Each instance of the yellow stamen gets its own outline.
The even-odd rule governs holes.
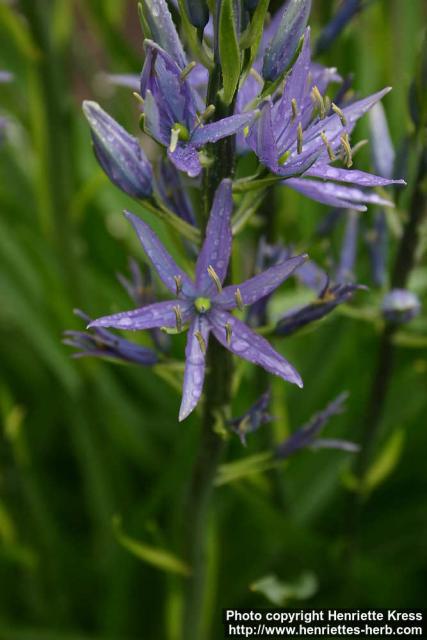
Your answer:
[[[219,293],[223,292],[222,291],[222,285],[218,275],[212,266],[213,265],[209,265],[207,270],[208,274],[215,284]]]
[[[195,331],[194,334],[196,338],[198,341],[201,352],[204,354],[206,353],[207,349],[206,343],[200,331]]]
[[[182,318],[181,307],[178,305],[173,307],[173,310],[175,314],[176,318],[176,329],[178,333],[181,332],[182,328]]]
[[[238,288],[237,288],[234,295],[235,297],[236,304],[239,310],[242,311],[244,310],[244,305],[243,300],[240,289]]]
[[[294,97],[291,101],[292,113],[292,122],[295,120],[298,114],[298,107],[297,102],[295,98]]]
[[[301,121],[298,126],[297,133],[297,154],[301,154],[303,150],[303,131]]]
[[[326,115],[325,105],[323,97],[320,92],[317,86],[315,85],[312,90],[312,96],[313,100],[317,103],[319,109],[320,119],[324,119]]]
[[[343,126],[347,126],[347,120],[343,111],[334,103],[331,104],[332,109],[339,117]]]
[[[230,322],[229,321],[225,323],[226,339],[227,345],[229,345],[231,344],[232,332],[232,326]]]
[[[321,132],[321,136],[323,143],[324,143],[328,153],[329,158],[331,161],[335,161],[336,157],[332,148],[326,136],[325,132]]]
[[[132,94],[137,101],[142,105],[144,105],[144,100],[140,94],[136,92],[133,92]]]
[[[180,81],[183,83],[195,67],[197,62],[193,61],[190,63],[181,71],[180,76]]]
[[[349,168],[353,165],[352,156],[352,151],[349,139],[348,133],[344,133],[340,138],[341,142],[344,152],[344,161],[347,167],[348,168]]]
[[[175,283],[176,287],[176,295],[179,296],[182,290],[183,283],[181,275],[175,275],[174,278]]]

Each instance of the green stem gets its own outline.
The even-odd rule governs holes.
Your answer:
[[[364,422],[365,428],[362,440],[362,448],[355,464],[355,474],[362,486],[379,433],[383,411],[393,371],[394,349],[393,338],[398,326],[387,324],[381,336],[377,360],[377,366]],[[427,151],[425,148],[421,154],[414,192],[411,199],[409,210],[409,216],[399,246],[391,281],[392,289],[406,287],[415,264],[421,224],[425,216],[427,203],[424,183],[427,176]]]
[[[207,640],[209,633],[209,623],[206,619],[208,551],[207,546],[209,520],[214,478],[225,446],[224,440],[215,430],[217,422],[228,418],[232,375],[232,355],[211,337],[207,357],[207,372],[205,386],[205,401],[203,409],[202,431],[190,486],[186,515],[186,557],[192,568],[192,574],[187,584],[184,612],[182,637],[186,640]],[[218,142],[208,150],[214,160],[204,176],[205,218],[205,229],[207,224],[215,192],[222,179],[233,176],[235,157],[235,143],[234,136]],[[215,118],[220,119],[233,113],[234,103],[227,108],[219,101],[218,92],[222,85],[221,68],[217,65],[212,71],[208,91],[208,104],[216,104]],[[227,279],[232,278],[229,272]]]

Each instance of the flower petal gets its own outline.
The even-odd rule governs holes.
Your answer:
[[[209,318],[213,332],[218,341],[226,348],[238,356],[262,367],[269,372],[278,376],[302,388],[303,385],[302,380],[298,373],[286,359],[274,350],[272,346],[261,336],[252,331],[248,326],[230,314],[226,312],[216,309],[210,313]],[[229,331],[225,330],[228,323]],[[227,333],[230,339],[227,342]]]
[[[182,70],[187,63],[185,54],[179,37],[171,16],[166,0],[142,0],[142,8],[144,17],[151,32],[152,39],[156,41],[175,60]],[[149,35],[145,34],[146,38]]]
[[[182,80],[181,69],[173,58],[165,51],[155,43],[149,40],[145,40],[144,44],[146,52],[146,57],[141,76],[141,96],[146,99],[147,90],[152,93],[160,115],[161,125],[169,130],[177,123],[184,125],[190,130],[193,128],[196,117],[196,106],[193,90],[187,80]]]
[[[253,151],[258,155],[260,162],[269,168],[274,172],[278,172],[278,156],[279,156],[272,120],[272,102],[270,98],[265,104],[261,110],[260,116],[255,125],[251,130],[247,140],[247,142]]]
[[[164,284],[170,291],[176,294],[177,287],[175,277],[180,276],[182,284],[182,294],[192,296],[194,293],[194,285],[186,273],[177,265],[175,261],[165,248],[157,236],[148,225],[139,218],[126,210],[125,215],[129,220],[133,226],[146,253]]]
[[[292,178],[283,182],[284,185],[293,189],[317,201],[334,207],[347,208],[352,208],[361,211],[367,210],[364,204],[372,203],[377,205],[393,207],[395,203],[382,197],[374,192],[364,191],[354,187],[349,187],[343,184],[338,184],[333,182],[313,180],[306,178]]]
[[[196,264],[196,288],[208,296],[213,295],[217,290],[215,285],[208,273],[208,268],[212,266],[222,284],[227,272],[231,252],[232,238],[232,234],[230,220],[233,207],[232,194],[232,185],[231,180],[225,179],[220,184],[215,195],[206,232],[206,236]]]
[[[201,173],[202,169],[198,153],[195,147],[194,147],[189,144],[178,143],[177,147],[172,152],[169,147],[167,153],[170,160],[178,170],[186,173],[190,177],[196,177]]]
[[[252,111],[242,114],[234,115],[206,125],[197,127],[193,132],[191,136],[191,144],[197,147],[200,147],[209,142],[213,143],[224,138],[235,134],[249,124],[253,119],[256,112]]]
[[[301,178],[291,178],[284,181],[282,184],[320,203],[339,208],[353,208],[359,211],[367,211],[366,206],[351,201],[350,197],[344,198],[349,195],[344,192],[346,188],[331,182],[324,182]]]
[[[371,110],[369,114],[370,124],[371,144],[374,168],[379,174],[388,178],[392,178],[395,160],[395,153],[383,105],[378,102]]]
[[[141,308],[102,317],[91,322],[88,326],[89,328],[98,327],[108,327],[126,330],[138,330],[149,329],[159,327],[165,327],[172,328],[176,326],[176,314],[175,310],[178,306],[181,312],[182,324],[186,324],[191,319],[192,313],[192,304],[176,300],[171,300],[152,304]]]
[[[231,309],[237,307],[235,295],[238,288],[244,305],[250,305],[270,294],[274,290],[299,267],[307,260],[308,256],[304,254],[286,260],[269,268],[239,285],[232,285],[224,288],[223,292],[214,299],[215,304],[225,309]]]
[[[184,420],[194,409],[197,405],[202,393],[205,373],[205,356],[204,347],[199,343],[200,337],[204,342],[204,344],[207,349],[210,327],[207,318],[197,314],[194,318],[189,329],[185,354],[186,358],[182,400],[179,415],[179,421]],[[196,332],[199,332],[199,337],[196,336]]]
[[[387,186],[393,184],[406,184],[404,180],[396,180],[385,178],[372,174],[358,170],[346,169],[331,166],[319,163],[314,165],[304,173],[305,175],[310,177],[321,178],[325,180],[331,180],[350,183],[364,187]]]

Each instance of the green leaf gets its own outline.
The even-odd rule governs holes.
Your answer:
[[[242,85],[251,69],[254,61],[256,57],[263,32],[265,19],[269,4],[269,0],[260,0],[254,13],[251,22],[249,26],[240,39],[240,49],[246,49],[250,48],[250,53],[244,66],[244,72],[240,81],[241,86]]]
[[[404,431],[400,429],[392,434],[378,455],[376,459],[368,470],[363,481],[363,490],[369,492],[373,490],[386,480],[398,464],[403,449],[404,439]]]
[[[221,465],[218,470],[217,476],[215,480],[215,485],[219,486],[238,480],[240,480],[257,473],[261,473],[272,468],[278,464],[276,460],[273,460],[272,454],[269,452],[249,456],[237,461]]]
[[[121,519],[116,517],[113,520],[113,526],[115,537],[120,544],[132,554],[144,562],[151,565],[160,570],[188,577],[191,573],[190,567],[180,559],[170,552],[166,550],[151,546],[131,538],[124,534],[121,527]]]
[[[222,99],[225,105],[230,105],[233,99],[239,82],[241,69],[240,50],[236,30],[236,23],[233,6],[233,0],[222,0],[219,19],[219,51],[223,77],[223,84]]]
[[[291,600],[305,600],[310,598],[317,592],[318,586],[318,581],[315,575],[311,572],[304,572],[294,583],[285,583],[280,581],[276,575],[268,575],[254,582],[250,587],[251,591],[263,594],[271,603],[277,606],[285,606]]]
[[[423,348],[427,348],[427,336],[403,331],[399,331],[393,336],[392,341],[395,345],[402,347],[419,349]]]
[[[243,34],[240,40],[240,48],[242,49],[251,48],[251,57],[252,53],[256,55],[263,31],[265,19],[269,4],[269,0],[260,0],[254,13],[250,24]]]

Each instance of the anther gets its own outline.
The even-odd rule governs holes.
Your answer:
[[[215,105],[211,104],[210,104],[203,113],[202,113],[197,116],[198,122],[200,124],[202,124],[208,121],[214,114],[216,109]]]
[[[177,147],[179,139],[179,130],[175,128],[172,128],[171,133],[171,137],[170,142],[169,149],[171,153],[174,153]]]
[[[300,122],[297,129],[297,154],[301,154],[303,150],[303,131],[301,122]]]
[[[181,332],[182,328],[182,318],[181,307],[178,305],[173,307],[173,310],[175,314],[176,320],[176,329],[178,333]]]
[[[349,168],[353,165],[352,156],[352,151],[349,139],[348,133],[344,133],[340,138],[341,142],[344,152],[344,161],[347,167],[348,168]]]
[[[324,119],[326,115],[325,105],[324,100],[317,86],[315,85],[312,90],[312,95],[313,99],[317,104],[319,108],[320,116],[321,119]]]
[[[181,71],[180,76],[180,81],[183,83],[195,67],[197,62],[193,61],[190,63]]]
[[[143,106],[144,104],[144,100],[140,94],[136,92],[133,92],[132,94],[137,101]]]
[[[331,106],[332,109],[339,117],[343,126],[347,126],[347,120],[343,111],[334,103],[332,103]]]
[[[292,113],[292,117],[291,121],[293,122],[296,118],[298,114],[298,107],[297,102],[295,98],[294,97],[291,101]]]
[[[182,276],[180,275],[174,275],[173,277],[175,282],[176,288],[176,295],[179,296],[182,291],[183,282],[182,280]]]
[[[218,275],[214,269],[212,265],[209,265],[207,269],[208,274],[215,284],[219,294],[222,292],[222,285]]]
[[[331,145],[326,136],[325,132],[321,132],[321,137],[324,144],[327,150],[329,158],[331,161],[335,161],[336,157],[333,150]]]
[[[188,129],[180,123],[175,123],[171,130],[171,136],[169,148],[172,153],[176,150],[179,140],[188,141],[190,136]]]
[[[240,289],[238,288],[237,288],[234,295],[236,303],[237,306],[240,311],[243,311],[244,309],[244,305],[243,300]]]
[[[202,354],[206,354],[207,348],[206,343],[200,331],[195,331],[194,334],[196,338],[198,341],[200,349],[202,353]]]
[[[258,83],[259,83],[261,87],[264,85],[264,80],[258,71],[253,67],[252,67],[249,72],[251,76],[255,78]]]
[[[226,337],[227,346],[231,344],[232,332],[232,326],[230,322],[228,320],[225,325]]]

